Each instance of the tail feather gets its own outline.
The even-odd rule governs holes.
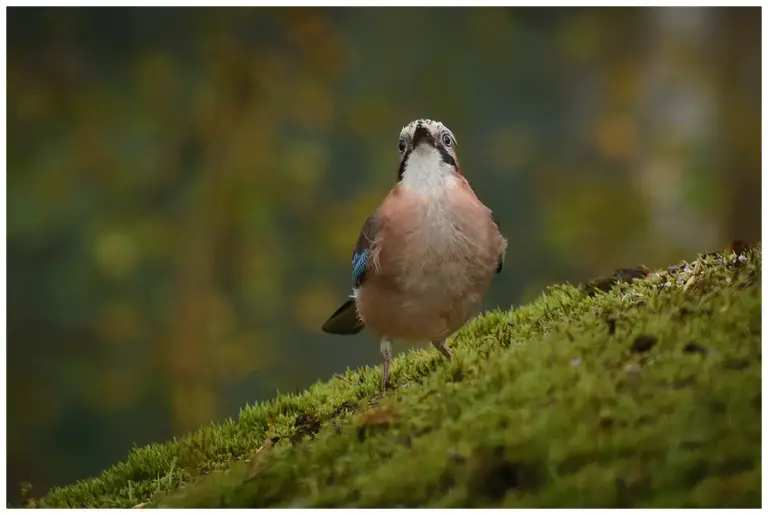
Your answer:
[[[358,316],[354,298],[350,298],[330,316],[328,320],[322,325],[322,330],[327,333],[342,335],[350,335],[359,333],[364,328],[364,324]]]

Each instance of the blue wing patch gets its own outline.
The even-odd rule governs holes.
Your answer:
[[[365,249],[360,252],[354,254],[352,259],[353,269],[353,277],[355,286],[358,287],[362,281],[364,274],[366,270],[370,253],[370,249]]]
[[[372,253],[372,244],[375,239],[379,229],[380,221],[376,215],[372,215],[366,219],[355,246],[352,259],[354,288],[360,287],[365,278],[368,266]]]

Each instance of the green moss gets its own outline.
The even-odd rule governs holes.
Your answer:
[[[450,363],[434,352],[417,351],[400,354],[393,362],[393,393],[380,396],[381,368],[362,368],[314,385],[300,395],[287,395],[242,409],[239,420],[207,426],[184,438],[164,444],[134,449],[125,460],[98,477],[56,490],[30,504],[39,507],[125,507],[148,501],[150,506],[197,507],[325,506],[544,507],[757,507],[761,498],[761,252],[759,247],[740,259],[733,254],[705,256],[692,282],[693,265],[650,274],[647,279],[578,288],[567,285],[549,288],[536,302],[507,312],[493,311],[478,317],[450,341],[455,357]]]

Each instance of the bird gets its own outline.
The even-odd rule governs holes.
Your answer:
[[[352,257],[352,288],[348,298],[322,325],[323,332],[338,335],[353,335],[366,328],[378,337],[384,364],[382,389],[386,392],[390,387],[390,363],[393,356],[393,341],[430,342],[448,361],[453,357],[445,340],[457,331],[476,313],[495,276],[503,270],[508,240],[502,235],[499,221],[494,212],[479,200],[462,171],[457,152],[457,140],[452,131],[441,122],[423,118],[415,120],[402,128],[398,140],[399,161],[396,183],[377,209],[365,220],[355,245]]]

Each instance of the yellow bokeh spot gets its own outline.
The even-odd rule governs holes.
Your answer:
[[[615,115],[600,120],[596,127],[596,141],[599,151],[606,157],[617,159],[623,159],[628,158],[635,148],[636,138],[635,126],[631,116]]]
[[[333,293],[330,289],[321,287],[313,287],[300,292],[294,301],[295,319],[301,328],[306,330],[317,332],[322,324],[344,299],[339,298],[338,294]]]
[[[103,273],[113,279],[122,279],[129,275],[134,269],[137,262],[137,258],[135,245],[131,238],[125,234],[117,231],[109,231],[99,236],[95,242],[94,250],[97,261]]]

